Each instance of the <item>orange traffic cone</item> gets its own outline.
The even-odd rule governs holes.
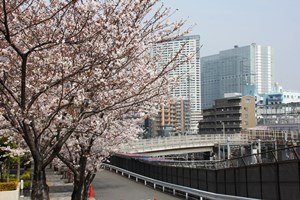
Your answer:
[[[155,195],[153,200],[157,200],[156,196]]]
[[[89,199],[95,199],[94,196],[93,188],[91,184],[90,186],[89,193]]]

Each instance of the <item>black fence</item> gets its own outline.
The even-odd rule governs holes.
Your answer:
[[[272,152],[268,152],[264,154],[253,155],[245,157],[215,163],[215,169],[195,168],[176,166],[168,166],[161,160],[156,161],[148,157],[137,156],[117,155],[111,157],[110,164],[147,177],[171,183],[207,191],[217,193],[261,199],[284,200],[300,200],[300,163],[298,153],[299,147],[293,147]]]

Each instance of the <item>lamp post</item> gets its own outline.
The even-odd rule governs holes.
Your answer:
[[[226,140],[225,135],[225,123],[222,121],[219,122],[222,124],[223,140],[225,141]],[[225,145],[223,145],[223,159],[225,159]]]
[[[225,123],[222,121],[219,122],[223,125],[222,126],[223,140],[225,140]]]
[[[188,99],[189,109],[188,107],[189,111],[188,109],[189,113],[189,122],[188,131],[188,135],[192,134],[191,133],[191,90],[190,83],[191,85],[190,80],[191,82],[190,73],[190,68],[189,70],[188,75],[187,79],[188,77]]]

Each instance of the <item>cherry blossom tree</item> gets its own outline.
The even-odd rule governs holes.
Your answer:
[[[72,196],[72,200],[88,200],[89,188],[94,178],[96,173],[99,169],[101,164],[112,154],[119,150],[119,145],[135,139],[137,134],[142,131],[139,125],[141,124],[143,118],[138,118],[126,115],[120,118],[120,112],[117,111],[118,117],[112,115],[103,117],[100,124],[99,119],[90,121],[85,126],[78,128],[75,132],[64,145],[58,156],[62,162],[68,166],[74,176],[74,186]]]
[[[45,177],[45,168],[58,154],[70,137],[86,137],[89,133],[88,126],[101,124],[107,115],[109,119],[112,113],[121,111],[120,119],[127,112],[150,111],[153,103],[146,103],[157,101],[167,90],[169,81],[167,75],[175,66],[176,55],[167,63],[158,67],[156,63],[159,57],[151,54],[149,49],[153,44],[174,39],[183,34],[180,29],[184,22],[167,22],[171,12],[162,6],[154,7],[159,0],[10,0],[1,0],[0,13],[0,111],[6,123],[10,124],[10,129],[25,141],[31,153],[34,163],[31,199],[49,199],[49,191]],[[104,140],[113,136],[111,131],[107,131]]]

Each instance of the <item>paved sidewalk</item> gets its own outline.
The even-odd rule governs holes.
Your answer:
[[[62,175],[52,169],[47,168],[46,171],[47,183],[49,187],[49,195],[51,200],[70,200],[73,188],[73,183],[66,183],[66,179],[62,179]]]
[[[49,195],[51,200],[71,200],[71,196],[73,188],[73,183],[66,183],[66,179],[62,179],[62,175],[59,172],[55,171],[52,169],[47,168],[46,171],[46,177],[47,183],[49,187]],[[26,196],[24,197],[20,197],[20,200],[30,200],[30,197]]]

